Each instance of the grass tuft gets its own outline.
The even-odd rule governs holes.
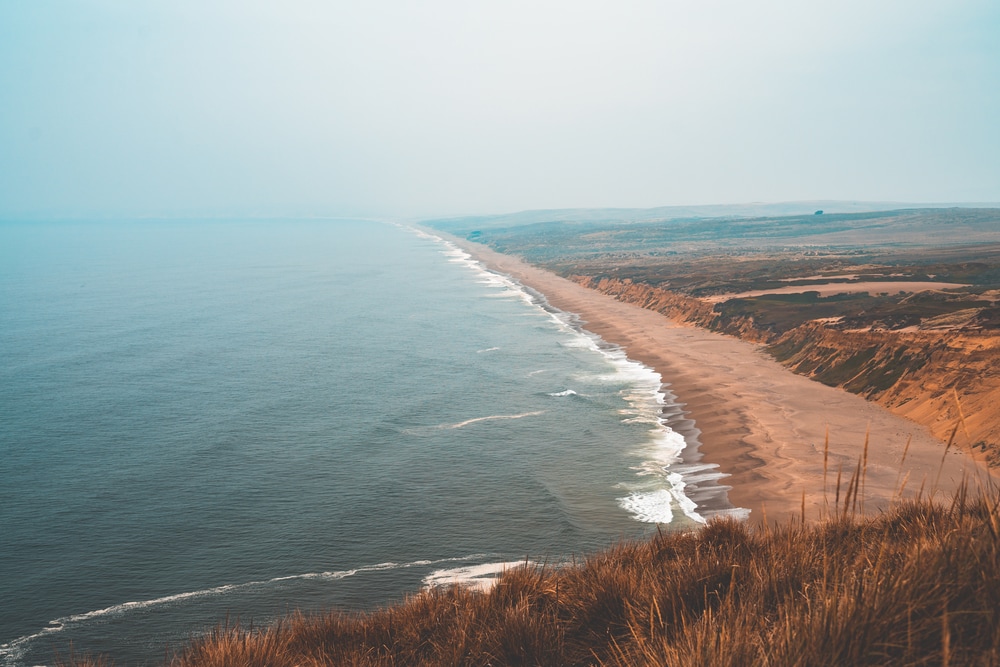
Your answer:
[[[680,665],[1000,665],[1000,513],[1000,493],[995,489],[976,494],[962,490],[946,505],[925,498],[899,502],[883,514],[867,517],[853,512],[863,475],[863,463],[854,472],[841,508],[835,508],[824,521],[807,525],[796,519],[764,530],[731,520],[715,520],[698,533],[658,533],[646,541],[623,543],[562,569],[527,563],[505,573],[490,592],[480,593],[459,588],[426,590],[394,606],[364,614],[294,615],[266,629],[226,624],[186,647],[167,662],[172,667],[332,665]],[[68,665],[104,665],[108,663],[71,656]]]

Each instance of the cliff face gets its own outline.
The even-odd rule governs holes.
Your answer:
[[[712,304],[645,284],[613,279],[576,278],[580,284],[665,315],[678,322],[700,326],[765,345],[768,352],[793,371],[862,396],[929,428],[938,437],[947,441],[958,423],[954,444],[982,451],[992,465],[1000,465],[1000,337],[989,331],[934,330],[930,331],[838,330],[821,321],[811,321],[780,333],[757,326],[751,317],[723,317]]]
[[[863,396],[928,427],[938,437],[947,441],[958,423],[954,442],[960,446],[970,446],[985,451],[993,465],[1000,465],[1000,338],[989,333],[953,332],[838,331],[814,322],[789,331],[768,347],[770,353],[794,371]]]
[[[636,283],[630,280],[622,280],[584,276],[574,276],[574,280],[584,286],[615,297],[619,300],[662,313],[678,321],[710,328],[715,315],[712,305],[698,299],[688,297],[642,283]]]
[[[777,338],[774,333],[755,326],[753,319],[745,317],[724,318],[714,309],[713,304],[645,284],[624,280],[584,277],[573,277],[579,284],[612,296],[623,302],[634,304],[663,314],[676,321],[706,328],[738,337],[752,342],[767,343]]]

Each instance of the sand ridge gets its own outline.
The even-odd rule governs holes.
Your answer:
[[[809,292],[818,292],[819,296],[824,297],[840,294],[862,293],[879,294],[895,294],[900,292],[911,293],[925,291],[934,291],[967,287],[967,284],[924,281],[867,281],[851,283],[836,282],[784,287],[723,294],[701,297],[701,300],[711,303],[717,303],[735,299],[772,295],[802,294]]]
[[[974,487],[991,479],[983,467],[956,447],[946,453],[944,444],[923,427],[862,398],[791,373],[753,344],[695,327],[680,325],[656,312],[625,303],[488,248],[436,231],[494,270],[510,276],[544,295],[554,307],[579,315],[586,329],[626,349],[628,356],[657,370],[696,424],[704,461],[718,464],[729,475],[731,503],[752,510],[751,519],[781,519],[800,515],[803,495],[808,518],[816,518],[834,501],[837,470],[842,470],[842,496],[863,452],[867,433],[869,444],[863,499],[867,511],[888,507],[904,479],[906,496],[919,491],[949,494],[967,477]],[[824,489],[824,441],[829,431],[829,461]]]

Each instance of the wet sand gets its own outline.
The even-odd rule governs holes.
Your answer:
[[[888,506],[902,484],[904,497],[923,489],[923,493],[950,494],[967,475],[974,487],[989,474],[965,453],[954,448],[945,453],[945,445],[923,427],[853,395],[789,372],[755,345],[695,327],[680,325],[656,312],[619,301],[484,246],[441,234],[498,272],[504,273],[544,295],[554,307],[579,315],[588,330],[626,349],[629,357],[656,369],[694,422],[704,462],[716,463],[728,475],[730,503],[751,510],[751,520],[778,520],[800,516],[804,496],[807,518],[817,518],[834,503],[838,470],[842,471],[841,499],[863,453],[868,432],[867,471],[861,496],[868,513]],[[824,476],[824,443],[829,429],[829,460]]]

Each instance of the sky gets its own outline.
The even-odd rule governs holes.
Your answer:
[[[570,207],[640,207],[829,199],[928,202],[1000,202],[1000,3],[995,0],[664,0],[654,1],[532,0],[318,1],[308,0],[0,0],[0,219],[105,216],[325,216],[422,217]]]

